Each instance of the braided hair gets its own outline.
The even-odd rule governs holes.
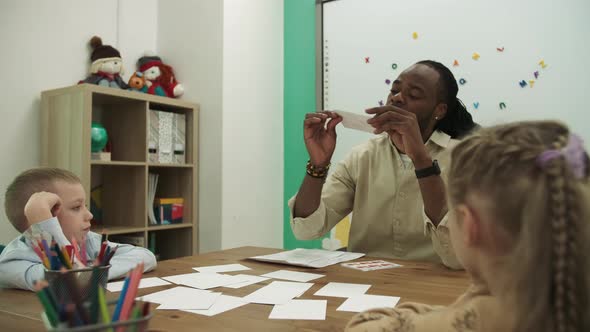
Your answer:
[[[441,120],[437,122],[435,129],[441,130],[453,138],[461,138],[479,126],[474,122],[471,115],[467,110],[461,100],[457,98],[458,88],[457,82],[451,71],[445,66],[438,62],[430,60],[425,60],[417,63],[428,66],[439,73],[439,99],[443,102],[447,104],[447,113]]]
[[[552,208],[549,216],[551,220],[550,228],[552,232],[552,267],[553,275],[552,296],[554,312],[554,330],[558,332],[570,332],[579,331],[578,327],[580,323],[582,313],[578,312],[579,304],[578,294],[579,290],[577,273],[580,273],[577,260],[582,254],[578,252],[581,240],[579,236],[580,223],[587,220],[581,220],[579,201],[576,196],[575,179],[568,175],[568,166],[564,157],[550,161],[544,169],[547,175],[550,193],[549,198],[549,204]],[[566,136],[560,136],[553,144],[553,149],[563,149],[568,142]]]
[[[546,331],[569,332],[590,330],[590,262],[584,256],[590,249],[590,208],[587,203],[590,199],[590,177],[587,169],[581,179],[574,175],[571,166],[564,156],[553,158],[540,167],[536,159],[547,150],[560,150],[568,145],[570,134],[565,125],[551,121],[516,123],[482,129],[459,143],[453,151],[448,184],[451,206],[465,202],[469,194],[478,193],[494,206],[483,212],[511,237],[506,245],[507,255],[503,258],[510,273],[503,276],[506,296],[511,302],[515,315],[515,331]],[[588,162],[588,154],[584,153],[586,166]]]

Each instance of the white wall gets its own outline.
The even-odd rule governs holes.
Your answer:
[[[123,58],[124,68],[126,73],[124,77],[128,78],[136,69],[136,62],[146,51],[157,52],[158,12],[158,0],[118,0],[117,5],[118,5],[117,46]]]
[[[147,50],[154,51],[175,68],[178,79],[186,88],[184,99],[201,104],[199,147],[199,194],[200,251],[205,252],[243,245],[282,247],[283,143],[283,0],[182,0],[170,1],[110,0],[98,2],[59,0],[50,2],[29,0],[0,0],[0,39],[3,43],[0,61],[5,66],[4,79],[0,81],[0,150],[5,157],[0,165],[0,196],[14,176],[23,170],[39,165],[39,100],[41,91],[74,84],[87,75],[90,53],[87,44],[93,34],[101,36],[104,43],[113,45],[121,52],[127,71],[125,80],[135,68],[135,61]],[[6,243],[17,235],[7,221],[3,209],[0,208],[0,243]]]
[[[221,247],[221,211],[222,192],[221,185],[222,167],[221,163],[222,137],[222,58],[223,1],[202,0],[178,0],[176,1],[160,1],[158,9],[159,20],[158,35],[159,54],[165,62],[173,66],[178,79],[185,87],[185,94],[183,98],[200,104],[199,153],[199,252],[218,251]]]
[[[150,46],[155,45],[155,24],[154,8],[156,0],[145,1],[125,0],[127,7],[119,8],[127,12],[118,11],[118,0],[105,0],[98,2],[67,0],[45,1],[23,0],[0,0],[0,40],[2,44],[0,55],[0,61],[3,65],[3,78],[0,82],[0,148],[3,157],[0,166],[0,201],[4,202],[4,194],[7,186],[15,175],[26,169],[39,165],[39,127],[40,93],[44,90],[71,85],[86,77],[88,71],[90,53],[88,42],[93,35],[99,35],[104,43],[118,47],[125,62],[129,59],[126,53],[136,54],[136,50],[144,42]],[[2,204],[0,208],[0,243],[6,244],[18,234],[7,221]],[[127,36],[140,36],[133,45],[126,43],[133,40]],[[118,44],[117,39],[118,34],[126,45]],[[138,19],[144,22],[141,26],[136,24]],[[130,6],[133,1],[136,6]]]
[[[282,247],[282,218],[283,136],[282,124],[283,104],[282,88],[283,84],[283,2],[276,0],[232,0],[218,1],[196,0],[179,0],[175,1],[160,1],[158,9],[158,50],[163,59],[174,67],[179,80],[185,87],[185,99],[201,104],[199,151],[199,242],[200,251],[205,252],[244,245],[254,245],[276,247]]]
[[[222,247],[227,248],[245,245],[251,245],[282,248],[283,178],[283,1],[273,0],[224,0],[223,63],[223,146],[222,167],[223,171]]]

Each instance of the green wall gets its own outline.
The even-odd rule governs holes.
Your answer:
[[[315,111],[315,8],[315,0],[284,0],[284,243],[284,248],[289,249],[298,248],[321,248],[321,240],[305,241],[296,240],[290,228],[287,201],[298,189],[305,174],[305,167],[308,157],[303,140],[303,124],[304,114]]]

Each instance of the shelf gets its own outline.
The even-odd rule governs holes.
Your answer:
[[[91,165],[112,166],[144,166],[147,164],[144,162],[122,161],[105,161],[93,160],[92,162],[91,160]]]
[[[182,257],[192,255],[191,250],[193,238],[193,232],[187,231],[189,229],[184,229],[170,229],[166,231],[155,231],[150,229],[148,233],[148,247],[153,240],[155,240],[155,251],[160,260],[166,260],[168,259]]]
[[[193,111],[194,106],[186,106],[175,104],[165,103],[161,103],[153,101],[149,101],[149,109],[152,110],[156,110],[169,112],[186,114],[188,113],[192,113]]]
[[[178,164],[160,163],[148,163],[148,166],[151,167],[170,167],[187,168],[191,168],[195,166],[192,164]]]
[[[91,189],[96,190],[101,189],[100,197],[102,214],[97,216],[103,226],[110,229],[112,227],[129,227],[134,228],[146,226],[147,213],[146,210],[146,198],[147,194],[146,173],[147,169],[144,162],[142,166],[130,165],[124,165],[124,163],[119,163],[111,164],[95,165],[91,167]]]
[[[194,227],[193,226],[193,225],[189,223],[178,223],[180,224],[176,224],[156,225],[149,225],[148,227],[148,231],[171,230],[170,229],[190,228]]]
[[[146,247],[152,242],[162,259],[167,259],[191,255],[198,252],[198,151],[199,105],[182,100],[87,84],[78,84],[74,86],[42,92],[41,102],[41,165],[67,169],[79,175],[93,213],[92,232],[108,234],[112,241]],[[153,202],[148,202],[148,182],[150,173],[159,174],[156,198],[183,198],[183,218],[180,224],[149,225],[148,213],[153,207]],[[150,125],[151,109],[183,115],[173,116],[174,136],[172,140],[184,145],[185,158],[154,159],[148,148],[153,138],[160,138],[158,131],[165,131],[163,143],[168,139],[167,122],[162,128]],[[91,129],[93,123],[99,123],[105,128],[108,136],[108,149],[111,153],[110,161],[93,160],[91,150]],[[155,149],[168,151],[168,147],[163,145]],[[183,126],[185,132],[184,143],[181,139]],[[159,159],[167,163],[151,162]],[[169,163],[173,161],[183,162],[179,164]]]
[[[133,233],[144,232],[146,228],[142,227],[127,227],[119,226],[109,227],[105,227],[101,225],[102,226],[93,226],[90,231],[100,234],[104,233],[108,235],[122,234]]]
[[[91,97],[92,103],[92,121],[102,125],[106,130],[108,137],[108,145],[110,148],[112,161],[125,161],[146,162],[146,157],[147,143],[145,138],[147,134],[147,103],[142,101],[127,99],[114,96],[98,95],[96,94]]]

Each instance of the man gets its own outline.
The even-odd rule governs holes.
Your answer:
[[[371,256],[441,262],[452,268],[460,268],[451,247],[446,224],[447,205],[443,178],[445,169],[449,162],[449,151],[459,138],[474,128],[475,124],[463,105],[457,98],[458,87],[452,72],[442,64],[432,61],[421,61],[407,69],[393,82],[386,106],[368,109],[367,113],[375,116],[367,122],[376,129],[374,133],[380,135],[357,147],[341,162],[336,165],[333,172],[326,178],[336,143],[336,126],[343,119],[337,113],[327,111],[307,114],[304,123],[304,139],[310,158],[307,167],[307,173],[297,195],[288,202],[291,212],[291,228],[298,239],[312,239],[321,237],[349,213],[353,212],[348,250],[358,252],[364,252]]]

